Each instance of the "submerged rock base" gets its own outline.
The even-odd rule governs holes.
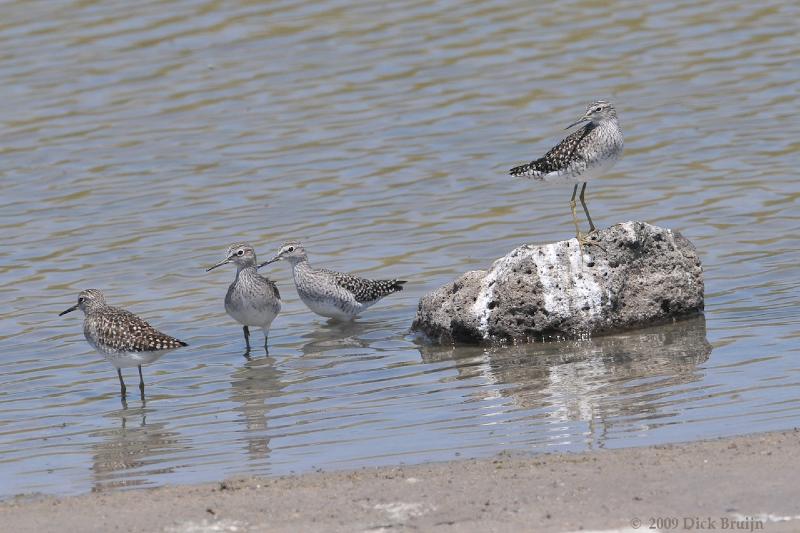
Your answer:
[[[421,298],[412,328],[437,343],[467,342],[472,343],[529,342],[577,338],[655,324],[672,318],[696,314],[704,309],[704,286],[702,266],[694,246],[678,232],[631,220],[594,233],[591,238],[594,245],[583,245],[583,255],[576,239],[541,245],[522,245],[493,263],[489,271],[471,271]]]

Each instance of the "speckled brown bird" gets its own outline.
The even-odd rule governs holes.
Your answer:
[[[583,183],[579,197],[590,226],[589,234],[596,231],[585,202],[585,192],[588,181],[607,172],[622,156],[624,141],[613,104],[602,99],[588,105],[584,114],[575,122],[566,128],[568,129],[582,122],[587,122],[584,126],[565,138],[542,157],[527,164],[512,168],[509,172],[512,176],[533,178],[538,181],[575,183],[570,203],[577,239],[581,242],[592,243],[585,240],[578,227],[575,199],[579,183]]]
[[[141,366],[156,360],[167,352],[187,345],[186,343],[160,332],[141,318],[126,310],[106,304],[103,294],[99,289],[87,289],[79,293],[77,304],[61,312],[59,317],[80,308],[85,314],[84,333],[87,342],[116,368],[120,384],[122,397],[126,397],[126,388],[121,372],[122,368],[137,367],[140,379],[139,386],[142,399],[144,399],[144,383]]]

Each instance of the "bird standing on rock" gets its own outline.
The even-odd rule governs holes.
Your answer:
[[[575,183],[570,203],[577,238],[580,244],[592,244],[580,231],[577,218],[575,201],[578,185],[583,183],[579,197],[590,227],[589,234],[594,233],[596,229],[589,214],[584,198],[587,182],[607,172],[621,156],[623,151],[623,135],[618,122],[616,110],[611,102],[599,100],[588,105],[584,114],[575,122],[569,125],[566,130],[585,121],[586,124],[565,138],[542,157],[531,162],[511,169],[510,174],[516,177],[529,177],[539,181]]]

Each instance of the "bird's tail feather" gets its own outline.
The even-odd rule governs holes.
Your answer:
[[[514,177],[531,177],[535,175],[534,163],[532,162],[527,164],[515,167],[510,169],[509,174]]]

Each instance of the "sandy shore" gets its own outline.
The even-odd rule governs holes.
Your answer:
[[[800,430],[788,431],[683,444],[583,453],[534,455],[505,454],[487,459],[272,478],[245,478],[195,486],[174,486],[147,490],[99,493],[63,498],[18,497],[0,504],[0,530],[16,532],[80,531],[85,532],[134,531],[198,532],[213,531],[370,531],[382,530],[457,531],[533,531],[560,532],[584,530],[653,531],[651,525],[663,531],[800,531]]]

